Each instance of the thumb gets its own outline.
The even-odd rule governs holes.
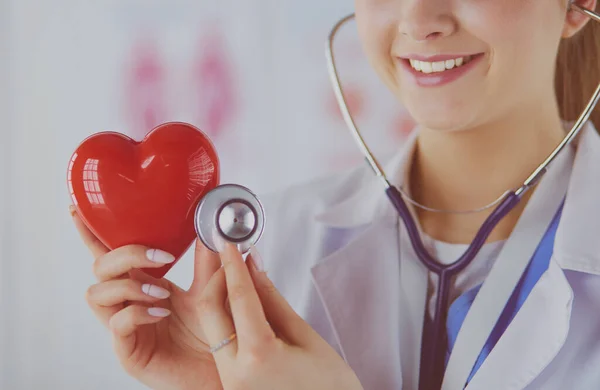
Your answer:
[[[263,264],[260,254],[253,245],[247,260],[248,267],[264,310],[267,320],[277,334],[280,334],[286,341],[295,346],[304,347],[309,347],[313,346],[320,340],[320,336],[299,316],[280,293],[265,272],[259,271],[256,264]]]
[[[220,268],[222,263],[218,254],[213,252],[204,245],[200,239],[196,239],[194,255],[194,274],[192,283],[189,292],[194,295],[200,296],[211,278]]]
[[[109,248],[104,245],[84,223],[79,215],[75,206],[70,204],[69,211],[74,223],[77,230],[83,242],[88,248],[92,254],[95,260],[96,259],[105,254],[109,252]]]

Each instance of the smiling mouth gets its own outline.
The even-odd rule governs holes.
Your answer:
[[[414,59],[402,59],[411,65],[413,69],[417,71],[425,74],[436,73],[440,73],[456,68],[461,67],[467,64],[475,58],[481,54],[475,54],[477,55],[472,55],[450,59],[443,61],[435,61],[431,62],[427,61],[422,61]]]
[[[477,54],[462,56],[457,56],[454,58],[449,58],[446,56],[440,60],[436,61],[425,61],[414,58],[400,57],[401,60],[418,72],[426,74],[435,73],[441,73],[446,71],[464,66],[473,60],[483,55],[485,53],[479,53]]]
[[[475,69],[478,65],[484,59],[485,53],[462,55],[458,54],[450,54],[427,56],[417,54],[413,54],[402,57],[397,57],[397,61],[406,73],[407,79],[414,83],[420,87],[440,87],[455,81],[470,73],[471,70]]]

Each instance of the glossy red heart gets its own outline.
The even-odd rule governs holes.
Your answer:
[[[154,129],[140,142],[116,132],[101,132],[88,137],[78,146],[70,161],[67,180],[73,203],[83,221],[102,243],[112,250],[125,245],[137,244],[166,251],[175,256],[177,260],[158,269],[143,269],[146,273],[157,278],[163,277],[189,248],[196,238],[194,215],[197,205],[204,195],[219,184],[219,160],[213,144],[203,132],[187,123],[174,122],[161,125]]]

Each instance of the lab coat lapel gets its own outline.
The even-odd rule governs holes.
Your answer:
[[[484,389],[524,389],[532,380],[536,378],[558,353],[566,339],[569,329],[569,323],[572,307],[573,293],[562,269],[557,264],[553,258],[546,273],[540,279],[515,317],[512,322],[466,388],[467,390]]]
[[[312,269],[314,283],[334,331],[342,355],[358,375],[365,389],[417,389],[418,385],[424,310],[428,284],[427,270],[422,264],[412,261],[404,261],[401,253],[411,250],[404,226],[399,223],[395,214],[391,211],[390,215],[368,225],[350,229],[328,228],[325,242],[336,243],[337,248],[327,248],[326,251],[334,251]]]
[[[398,257],[398,239],[397,220],[388,218],[373,223],[354,237],[351,242],[325,258],[312,269],[313,279],[337,338],[342,355],[359,377],[365,389],[402,389],[402,375],[400,361],[400,336],[399,332],[401,317],[400,286],[400,273]],[[337,229],[329,233],[341,235],[354,233]]]
[[[342,355],[358,376],[365,389],[416,389],[417,385],[424,298],[427,290],[427,274],[423,267],[400,264],[399,241],[399,221],[397,213],[387,198],[379,180],[370,170],[364,169],[365,176],[356,179],[352,184],[355,192],[316,217],[325,227],[323,257],[312,269],[313,281],[335,334]],[[386,166],[386,171],[390,178],[404,178],[403,171],[407,169],[407,162],[414,150],[418,130],[414,130],[403,148]],[[414,302],[423,302],[420,306]]]
[[[587,124],[578,140],[576,153],[560,223],[556,235],[553,254],[548,269],[542,276],[513,320],[466,388],[467,390],[490,389],[524,389],[543,371],[559,352],[566,340],[569,332],[574,295],[573,290],[565,274],[565,270],[570,270],[600,274],[600,262],[598,258],[600,251],[600,242],[597,238],[598,219],[589,218],[589,211],[597,209],[597,200],[600,195],[600,186],[596,184],[596,168],[600,162],[600,138],[592,124]]]

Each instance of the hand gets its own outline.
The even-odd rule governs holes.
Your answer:
[[[352,370],[334,350],[301,318],[294,311],[276,289],[265,273],[258,271],[253,259],[259,255],[254,251],[246,265],[235,245],[224,243],[221,257],[224,267],[216,272],[209,281],[202,296],[201,324],[210,344],[215,345],[235,333],[237,338],[214,353],[218,371],[225,390],[337,390],[362,390],[362,386]],[[231,311],[225,310],[224,303],[228,297]]]
[[[132,245],[109,251],[87,228],[77,214],[72,210],[74,222],[83,240],[95,257],[94,272],[99,282],[88,289],[86,298],[90,306],[101,322],[112,331],[115,352],[121,364],[127,373],[153,389],[181,389],[221,390],[222,386],[215,363],[200,325],[200,297],[209,279],[221,266],[220,258],[197,241],[194,264],[194,280],[188,292],[164,279],[157,280],[142,272],[141,268],[160,268],[168,259],[169,255],[151,251],[152,262],[147,256],[148,248]]]

